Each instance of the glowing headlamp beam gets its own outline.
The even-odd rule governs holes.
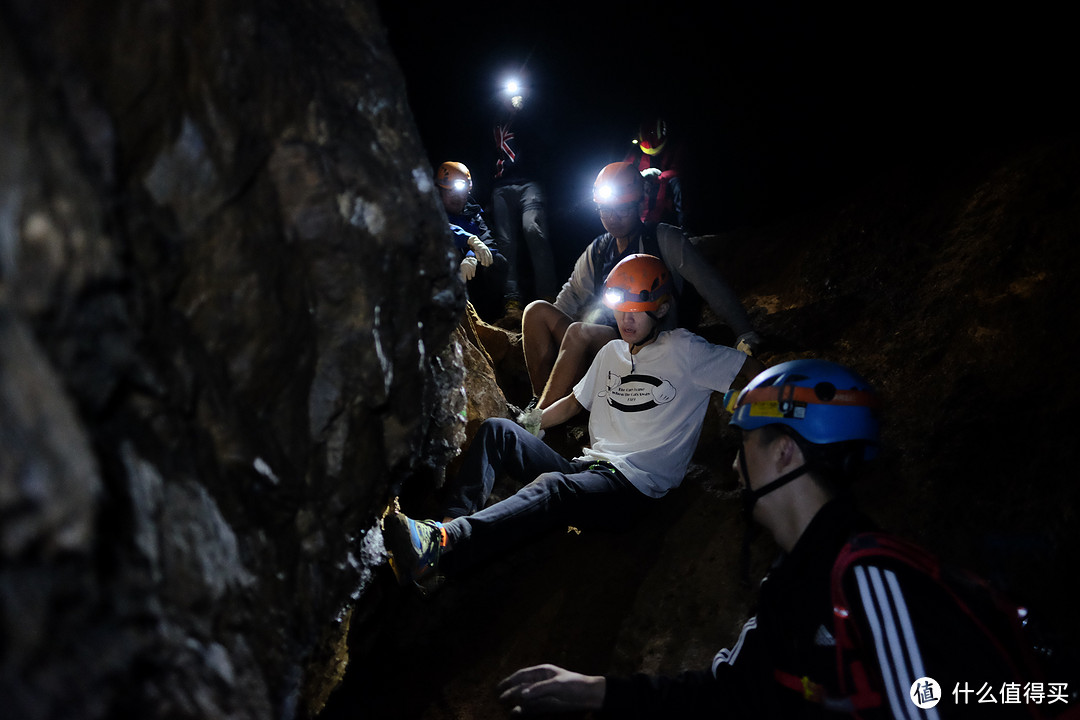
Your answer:
[[[605,293],[605,300],[609,303],[613,304],[623,302],[625,294],[621,289],[608,289]]]

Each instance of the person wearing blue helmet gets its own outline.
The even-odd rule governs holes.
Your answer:
[[[850,369],[829,361],[809,359],[781,363],[760,374],[733,400],[731,424],[742,431],[743,447],[736,459],[736,471],[742,480],[744,507],[749,517],[760,500],[800,477],[810,474],[833,495],[841,491],[863,461],[872,459],[876,455],[879,430],[876,401],[869,384]],[[757,454],[748,451],[746,442],[759,437],[773,440],[784,434],[799,452],[802,461],[783,474],[766,482],[758,482],[759,474],[754,472],[752,481],[748,463]]]
[[[864,462],[875,455],[879,435],[878,403],[871,385],[849,368],[823,360],[796,360],[775,365],[757,376],[727,404],[742,444],[734,463],[749,515],[772,534],[783,553],[761,585],[756,615],[746,622],[735,645],[716,653],[710,668],[669,677],[637,675],[628,678],[582,675],[551,664],[521,669],[499,683],[500,698],[517,714],[596,709],[601,717],[634,718],[672,717],[797,718],[856,717],[890,718],[983,717],[987,706],[950,693],[977,680],[1001,690],[1011,677],[1012,662],[943,589],[937,579],[906,564],[882,559],[882,553],[851,554],[854,539],[886,537],[855,508],[846,490]],[[1027,716],[1025,706],[996,704],[994,717]]]

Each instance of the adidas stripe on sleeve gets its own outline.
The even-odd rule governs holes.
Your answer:
[[[908,697],[909,690],[916,680],[926,675],[922,657],[902,590],[894,572],[873,566],[855,566],[854,571],[859,595],[873,638],[876,657],[883,678],[886,701],[893,717],[915,720],[937,720],[939,716],[936,708],[921,711]]]

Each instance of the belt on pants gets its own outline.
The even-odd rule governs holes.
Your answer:
[[[595,461],[589,465],[586,469],[593,472],[606,472],[612,474],[624,482],[629,482],[625,476],[611,463],[607,461]]]

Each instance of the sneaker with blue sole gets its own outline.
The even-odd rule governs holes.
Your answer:
[[[441,523],[434,521],[416,521],[400,513],[392,513],[383,518],[383,535],[391,567],[400,585],[405,586],[412,584],[426,592],[436,587],[442,581],[436,572],[444,543],[445,532]]]

